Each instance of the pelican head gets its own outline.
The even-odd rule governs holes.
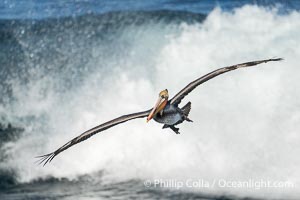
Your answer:
[[[168,96],[169,98],[168,91],[166,88],[165,90],[164,90],[159,93],[159,97],[151,112],[150,113],[147,118],[147,122],[153,118],[156,114],[160,112],[162,115],[162,112],[168,101]]]

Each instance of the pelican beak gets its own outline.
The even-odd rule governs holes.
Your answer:
[[[151,120],[153,117],[154,116],[163,109],[164,109],[165,106],[167,102],[167,99],[160,97],[159,97],[151,112],[150,113],[147,118],[147,122]]]

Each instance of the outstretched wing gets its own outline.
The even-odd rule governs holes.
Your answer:
[[[107,129],[117,125],[133,119],[147,117],[152,109],[148,109],[150,110],[145,111],[122,116],[102,124],[91,129],[87,131],[76,137],[55,151],[51,153],[44,155],[36,157],[41,159],[37,162],[39,162],[39,164],[45,163],[42,165],[45,165],[53,160],[53,158],[57,156],[60,153],[74,145],[87,139],[99,132],[101,132]]]
[[[170,101],[171,104],[178,105],[184,97],[188,94],[194,89],[201,84],[217,76],[230,71],[240,68],[248,67],[257,65],[262,63],[266,63],[272,61],[277,61],[284,60],[281,58],[277,58],[273,59],[270,59],[255,61],[238,64],[226,67],[221,68],[211,72],[201,77],[190,83],[173,97]]]

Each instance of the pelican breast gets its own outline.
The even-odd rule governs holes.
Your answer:
[[[168,103],[165,107],[162,114],[158,113],[154,116],[154,120],[159,123],[170,125],[174,125],[183,120],[183,116],[179,109],[176,105],[170,104]]]

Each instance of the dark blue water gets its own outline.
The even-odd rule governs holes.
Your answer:
[[[226,17],[226,12],[235,17],[227,21],[234,20],[238,16],[251,19],[252,12],[258,15],[268,13],[275,18],[268,23],[277,23],[276,18],[281,16],[297,26],[297,13],[300,8],[300,1],[276,0],[254,0],[194,1],[166,0],[140,1],[128,0],[124,1],[72,0],[59,1],[21,0],[2,0],[0,4],[0,163],[0,199],[176,199],[268,199],[270,193],[250,192],[237,192],[233,190],[194,191],[155,187],[146,188],[144,184],[145,177],[152,178],[156,176],[156,170],[170,178],[164,166],[169,166],[168,162],[160,166],[147,164],[136,167],[136,171],[128,171],[130,158],[127,153],[118,157],[116,161],[109,159],[119,153],[112,150],[107,152],[99,159],[97,153],[91,152],[90,158],[82,167],[79,156],[70,153],[66,158],[60,157],[62,164],[58,162],[45,168],[35,165],[33,157],[45,153],[64,142],[70,135],[65,135],[68,130],[84,129],[86,121],[99,122],[94,115],[102,105],[102,100],[106,103],[118,98],[111,88],[125,85],[132,88],[124,94],[126,98],[141,85],[150,91],[158,78],[155,74],[158,70],[153,66],[170,62],[164,55],[177,57],[172,54],[172,43],[178,36],[183,36],[181,41],[189,41],[189,35],[201,28],[207,17],[214,26],[207,28],[208,33],[217,33],[219,20]],[[274,43],[288,40],[292,44],[297,43],[297,32],[289,31],[289,35],[275,40]],[[253,33],[248,30],[250,35],[261,34],[268,39],[267,33],[254,33],[258,28],[253,26]],[[172,173],[175,179],[179,174],[188,172],[184,166],[182,171]],[[131,80],[137,78],[145,81],[132,84]],[[133,160],[139,159],[140,163],[144,162],[138,154]],[[240,37],[228,34],[227,39]],[[228,28],[223,28],[222,33],[227,34]],[[201,41],[203,46],[213,43]],[[283,196],[276,194],[270,197],[274,198]],[[198,178],[198,171],[191,175]],[[59,137],[62,129],[64,134],[63,138]],[[84,112],[88,110],[95,110],[89,114]],[[149,170],[144,175],[143,167]],[[155,149],[159,149],[162,145],[157,144]],[[191,55],[195,48],[191,45]],[[101,95],[103,99],[94,100]],[[281,56],[273,52],[272,56]],[[104,163],[95,162],[102,159]],[[146,97],[149,93],[141,93]],[[215,13],[209,19],[211,12]],[[121,148],[122,153],[127,150]],[[189,46],[183,45],[182,49]],[[183,60],[187,58],[183,54]],[[250,46],[246,43],[241,45]],[[110,83],[116,81],[115,85]],[[120,172],[124,170],[125,175]],[[70,128],[71,123],[74,129]]]
[[[124,1],[114,0],[109,1],[101,0],[67,0],[63,1],[55,0],[51,1],[27,0],[5,0],[0,2],[0,19],[32,19],[53,18],[71,16],[73,17],[86,14],[100,14],[115,11],[143,11],[166,10],[184,11],[207,14],[217,6],[221,7],[222,9],[229,10],[248,4],[271,7],[278,5],[283,6],[283,10],[298,10],[300,6],[299,1],[287,0],[275,0],[277,1],[269,0],[204,0],[198,1],[190,0],[186,1],[182,0],[161,0],[146,1],[144,0],[140,1],[128,0]]]

